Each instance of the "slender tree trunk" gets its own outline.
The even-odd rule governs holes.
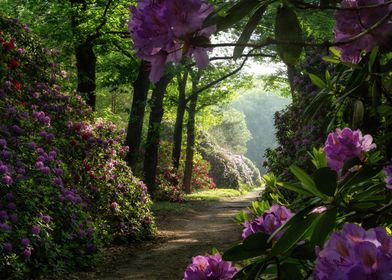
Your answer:
[[[199,79],[192,78],[192,95],[190,101],[189,109],[188,113],[187,132],[187,140],[186,155],[185,168],[184,173],[183,186],[185,193],[189,194],[192,192],[192,188],[191,184],[193,167],[194,148],[195,142],[195,125],[196,107],[198,98],[198,94],[196,91],[196,87]]]
[[[158,156],[158,152],[160,137],[161,123],[164,112],[163,105],[163,101],[167,86],[171,80],[173,76],[165,75],[156,83],[151,99],[152,100],[148,131],[145,150],[144,163],[143,172],[144,170],[144,181],[148,188],[150,194],[153,198],[156,188],[156,177]]]
[[[76,59],[77,74],[78,80],[77,90],[85,99],[87,104],[95,111],[96,101],[96,56],[93,49],[93,42],[88,39],[86,41],[80,44],[76,45],[75,49]]]
[[[179,168],[180,156],[181,156],[182,138],[183,122],[186,106],[186,87],[188,75],[188,71],[186,69],[182,78],[180,74],[177,74],[178,88],[178,92],[179,94],[177,112],[176,116],[175,127],[173,137],[173,150],[172,152],[173,166],[176,170]]]
[[[129,146],[129,152],[127,153],[126,160],[129,166],[133,169],[138,161],[140,154],[140,148],[146,104],[147,102],[147,96],[150,82],[148,78],[149,74],[148,63],[144,61],[142,61],[140,66],[138,75],[136,79],[133,84],[133,97],[131,110],[128,125],[127,133],[125,143],[126,146]]]
[[[294,81],[295,73],[295,69],[293,65],[287,65],[287,72],[289,84],[290,85],[290,89],[292,97],[294,97],[295,91]]]

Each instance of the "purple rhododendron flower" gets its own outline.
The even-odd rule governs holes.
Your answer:
[[[12,227],[8,224],[2,223],[0,223],[0,231],[11,231]]]
[[[371,135],[365,135],[363,136],[361,131],[359,130],[352,131],[350,128],[345,128],[342,130],[338,128],[335,132],[329,134],[326,141],[325,145],[324,150],[327,156],[328,166],[332,169],[338,172],[341,170],[346,160],[348,160],[357,157],[361,157],[363,153],[371,150],[377,147],[373,142],[372,144],[373,139]]]
[[[285,207],[277,204],[271,206],[270,210],[265,211],[263,215],[251,221],[246,221],[244,224],[244,228],[242,233],[242,237],[245,238],[256,232],[264,232],[268,234],[271,234],[282,225],[288,221],[293,215],[291,211]],[[278,239],[282,234],[278,234],[275,238]]]
[[[370,8],[355,10],[338,10],[336,14],[336,25],[334,30],[337,43],[346,41],[370,28],[389,14],[392,9],[392,5],[390,4],[374,8]],[[362,51],[370,52],[377,44],[386,44],[387,35],[392,31],[392,18],[390,17],[379,26],[372,31],[352,42],[339,46],[338,48],[341,52],[341,57],[342,61],[348,62],[356,64],[360,62]],[[372,5],[381,5],[388,0],[343,0],[340,5],[344,8],[357,8]]]
[[[16,204],[13,202],[11,202],[7,204],[7,208],[11,210],[15,210],[16,208]]]
[[[5,221],[9,219],[9,216],[7,212],[8,211],[2,210],[0,212],[0,219],[1,221]]]
[[[58,177],[56,177],[53,181],[53,183],[55,186],[62,187],[64,185],[62,179]]]
[[[117,209],[118,207],[118,203],[116,202],[112,202],[111,205],[112,210],[113,209]]]
[[[211,256],[199,256],[193,257],[192,262],[185,270],[183,280],[200,280],[205,279],[228,280],[232,279],[234,275],[238,272],[238,269],[233,266],[231,262],[223,261],[219,253]]]
[[[12,243],[10,242],[4,242],[3,245],[3,249],[7,252],[11,252],[13,248],[12,245]]]
[[[11,214],[9,217],[10,222],[14,224],[17,223],[18,219],[18,215],[16,214]]]
[[[392,279],[392,237],[388,235],[385,229],[381,227],[366,230],[355,224],[346,224],[341,232],[336,232],[331,235],[330,239],[326,242],[323,250],[317,253],[316,267],[313,273],[315,280],[333,280],[337,279],[341,280],[376,279]]]
[[[5,139],[0,139],[0,147],[4,148],[5,147],[7,143]]]
[[[199,41],[208,42],[210,36],[216,29],[214,26],[203,29],[202,25],[207,16],[214,10],[213,6],[201,0],[162,0],[158,1],[150,0],[139,1],[138,7],[131,7],[131,20],[129,21],[128,28],[134,42],[134,47],[139,57],[151,63],[150,80],[154,82],[158,81],[164,72],[164,67],[167,62],[179,63],[183,56],[194,57],[197,65],[202,68],[208,65],[207,49],[195,46],[194,42]]]
[[[25,248],[23,254],[23,256],[26,258],[24,259],[28,259],[30,258],[32,253],[31,248]]]
[[[22,238],[21,241],[22,246],[26,247],[30,244],[30,240],[27,238]]]
[[[31,231],[32,233],[37,235],[38,234],[40,233],[40,226],[38,225],[33,225]]]
[[[385,180],[384,180],[386,184],[386,186],[388,189],[392,189],[392,164],[389,165],[384,168],[384,172],[386,176]]]
[[[41,219],[43,223],[47,224],[51,221],[51,217],[48,215],[41,215]]]

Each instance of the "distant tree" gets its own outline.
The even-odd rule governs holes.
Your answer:
[[[220,146],[229,150],[235,153],[245,154],[247,150],[247,142],[252,139],[252,135],[247,126],[244,113],[240,112],[240,111],[230,107],[225,107],[217,109],[223,111],[223,115],[222,122],[219,124],[210,128],[209,132]]]

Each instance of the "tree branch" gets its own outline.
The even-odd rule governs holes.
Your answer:
[[[300,1],[294,1],[296,0],[292,1],[292,2],[296,8],[303,9],[325,10],[352,10],[357,11],[355,10],[370,9],[377,8],[387,6],[391,4],[392,4],[392,1],[388,1],[380,4],[376,4],[363,6],[355,7],[349,7],[329,6],[323,6],[315,5],[313,4]]]
[[[216,47],[230,47],[241,46],[250,47],[255,49],[265,47],[271,45],[294,45],[299,46],[328,47],[339,46],[348,44],[353,42],[370,33],[379,27],[384,23],[390,18],[392,17],[392,9],[390,12],[377,22],[367,29],[360,33],[352,37],[342,41],[336,42],[332,42],[326,41],[317,43],[305,42],[294,41],[278,40],[271,37],[267,38],[262,42],[254,44],[247,43],[243,44],[233,43],[204,44],[198,45],[198,46],[207,48]]]
[[[249,56],[245,56],[244,60],[243,61],[239,67],[225,75],[216,80],[213,81],[204,86],[199,89],[198,89],[186,98],[186,102],[189,102],[194,95],[198,94],[211,87],[216,85],[229,77],[239,72],[244,66]],[[253,49],[248,52],[248,55],[255,50],[256,49]]]
[[[102,20],[100,24],[96,27],[94,36],[93,34],[91,37],[90,35],[91,39],[95,39],[102,35],[101,34],[100,32],[101,30],[107,22],[107,18],[106,17],[111,4],[112,4],[113,0],[108,0],[108,2],[107,2],[103,13],[101,19]]]
[[[134,56],[128,51],[121,47],[118,43],[114,41],[113,44],[120,52],[126,56],[134,61],[136,61]]]

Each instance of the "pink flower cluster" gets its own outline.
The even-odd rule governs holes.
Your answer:
[[[349,40],[354,37],[371,28],[376,24],[380,25],[370,32],[349,43],[339,46],[342,61],[349,62],[356,64],[360,62],[361,58],[361,52],[365,51],[369,52],[378,44],[387,44],[387,36],[392,30],[392,16],[388,18],[382,22],[382,21],[392,10],[392,4],[387,5],[387,0],[343,0],[341,3],[342,8],[348,8],[337,11],[336,16],[335,36],[337,42],[343,42]],[[367,8],[363,8],[363,7],[372,5],[378,6],[379,7]],[[358,11],[354,9],[358,7]]]
[[[201,0],[140,0],[137,7],[131,7],[131,18],[128,25],[128,28],[134,43],[134,47],[139,57],[151,63],[150,80],[154,82],[158,81],[162,76],[164,72],[164,67],[167,62],[179,63],[185,57],[191,57],[193,56],[198,67],[203,68],[207,67],[209,61],[206,48],[196,46],[196,43],[207,43],[211,34],[216,30],[215,26],[203,28],[203,23],[206,18],[213,10],[213,6]]]
[[[342,169],[345,162],[346,161],[353,158],[362,156],[364,152],[366,152],[376,148],[376,144],[372,143],[373,141],[372,136],[367,134],[363,136],[361,131],[359,130],[352,131],[350,128],[344,128],[343,130],[338,128],[336,131],[329,134],[324,147],[324,150],[327,156],[328,166],[332,169],[338,172]]]
[[[326,243],[322,251],[317,252],[317,258],[314,273],[314,279],[319,280],[333,280],[337,279],[341,280],[368,279],[391,279],[392,275],[392,237],[389,236],[384,228],[380,227],[366,230],[355,224],[345,224],[342,231],[333,233],[330,238]]]
[[[219,253],[216,254],[211,256],[199,256],[193,257],[193,262],[187,267],[185,271],[183,280],[196,280],[207,279],[226,280],[231,280],[238,271],[238,269],[233,266],[231,262],[223,261]]]
[[[290,219],[294,214],[290,210],[283,206],[278,204],[275,204],[271,206],[270,210],[264,212],[263,215],[251,221],[246,221],[244,224],[244,228],[241,236],[245,239],[252,234],[258,232],[263,232],[268,234],[272,234],[276,230]],[[280,232],[275,239],[279,239],[283,233]]]

